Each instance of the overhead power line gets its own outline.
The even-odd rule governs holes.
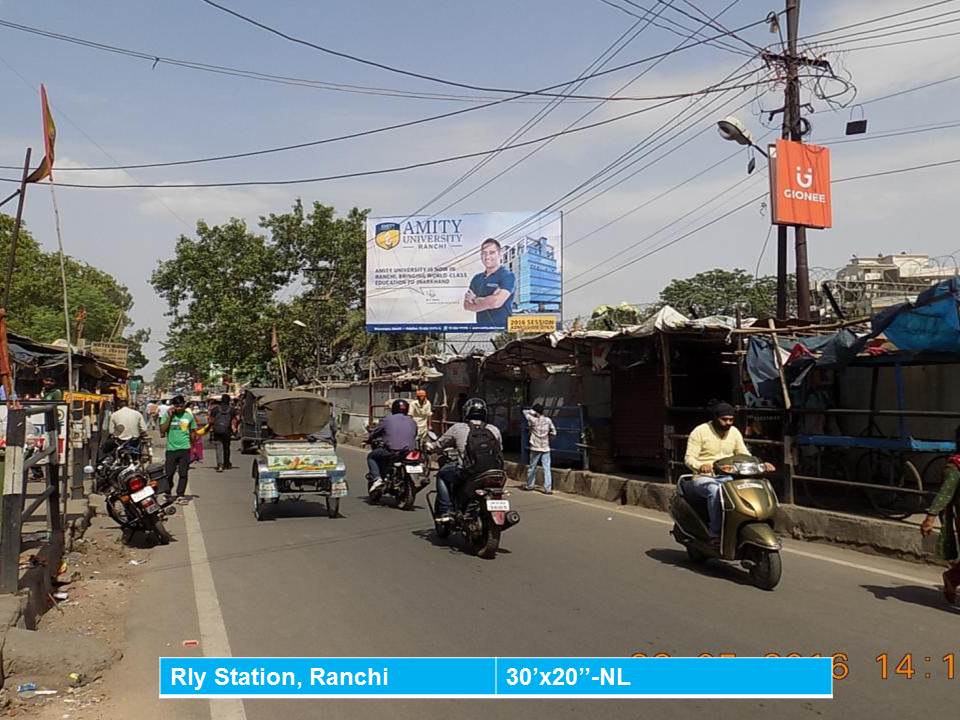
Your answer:
[[[88,184],[55,182],[55,186],[83,188],[117,189],[128,188],[170,188],[234,187],[255,186],[292,185],[393,173],[478,157],[508,149],[530,146],[558,136],[573,134],[610,124],[677,102],[679,97],[662,103],[586,125],[497,148],[469,153],[400,166],[311,178],[276,180],[260,180],[195,183],[110,184],[92,185]],[[20,183],[20,179],[0,178],[2,182]]]
[[[668,31],[675,35],[682,37],[688,37],[692,31],[692,29],[670,18],[664,17],[662,22],[652,22],[655,26]],[[736,54],[748,56],[753,56],[753,54],[746,52],[735,46],[724,41],[706,43],[712,47],[728,51]],[[634,18],[642,18],[643,16],[639,15],[628,8],[622,6],[610,0],[601,0],[599,1],[622,12]],[[700,29],[694,33],[693,37],[701,37],[705,35]],[[644,12],[648,9],[631,2],[631,4]],[[670,23],[670,25],[663,24]]]
[[[550,145],[556,138],[534,147],[522,157],[518,159],[480,185],[439,210],[436,214],[444,213],[451,208],[475,194],[500,178],[510,171]],[[659,59],[645,68],[639,73],[618,88],[614,93],[616,95],[624,91],[638,80],[650,72],[667,59],[665,57]],[[563,129],[569,129],[576,126],[605,104],[600,102],[582,114]],[[717,17],[721,16],[741,0],[733,0],[717,13]],[[652,17],[658,17],[669,7],[669,3],[663,3],[658,15]],[[684,39],[689,39],[695,30],[691,30],[689,35]],[[646,26],[637,33],[649,27],[650,21]],[[746,62],[738,68],[738,70],[746,66]],[[701,27],[705,24],[701,22]]]
[[[601,68],[611,61],[651,25],[653,18],[652,14],[649,18],[640,18],[625,31],[606,49],[581,72],[580,76],[583,77],[599,67]],[[408,215],[407,219],[422,212],[428,207],[451,192],[495,159],[499,154],[492,154],[486,156],[455,180],[447,184],[441,191]],[[522,136],[539,124],[561,104],[565,98],[556,98],[546,107],[540,110],[502,141],[500,147],[505,146]],[[571,87],[571,92],[575,92],[587,81],[583,80]],[[531,154],[535,152],[543,145],[532,149]],[[648,71],[655,64],[648,67],[644,72]],[[643,23],[643,27],[638,28]],[[566,129],[573,125],[568,125]]]
[[[691,236],[744,209],[754,203],[767,197],[768,193],[764,192],[757,196],[702,225],[649,251],[618,265],[599,277],[587,281],[564,292],[564,295],[570,294],[601,280],[606,280],[612,275],[674,245]],[[833,181],[834,184],[905,173],[926,169],[952,165],[960,163],[960,157],[951,160],[880,171],[842,178]]]
[[[60,171],[99,171],[156,168],[192,165],[258,156],[324,145],[410,127],[460,115],[488,107],[509,102],[508,98],[484,105],[466,108],[424,118],[322,139],[257,150],[182,160],[109,166],[98,166],[75,168],[61,168]],[[699,91],[650,99],[663,99],[667,102],[649,106],[622,116],[627,118],[632,114],[642,113],[682,99],[747,87],[753,87],[756,83],[749,83],[731,86],[705,88]],[[747,76],[753,72],[729,79],[740,79]]]
[[[310,47],[324,53],[394,73],[455,87],[480,91],[510,94],[560,96],[552,91],[572,84],[580,80],[604,76],[656,59],[658,55],[599,71],[581,78],[560,83],[541,90],[531,91],[484,86],[456,81],[404,69],[337,50],[296,37],[224,6],[212,0],[200,0],[203,2],[267,32],[282,38],[290,42]],[[715,40],[721,39],[766,23],[765,18],[715,36],[693,41],[689,44],[665,54],[671,54],[702,45]],[[608,99],[601,96],[570,95],[585,99],[599,100]],[[632,98],[618,98],[623,101]]]
[[[863,46],[830,48],[829,51],[855,52],[865,50],[898,46],[939,39],[954,37],[960,36],[960,31],[950,33],[940,34],[898,41],[894,41]]]
[[[489,95],[462,95],[343,83],[268,73],[232,66],[206,63],[198,61],[161,55],[147,51],[126,48],[4,20],[0,20],[0,26],[10,29],[91,49],[141,60],[154,64],[160,64],[259,81],[331,91],[412,99],[465,102],[484,102],[500,99]],[[517,102],[543,104],[553,100],[545,98],[532,97],[515,101]],[[575,99],[579,102],[588,102]]]
[[[881,16],[835,28],[805,35],[798,39],[804,41],[814,37],[818,37],[829,34],[852,28],[875,23],[883,20],[895,18],[914,13],[927,9],[957,2],[959,0],[940,0],[937,2],[930,3],[906,10]]]

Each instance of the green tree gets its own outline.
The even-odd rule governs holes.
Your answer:
[[[251,233],[244,222],[235,218],[221,226],[210,226],[201,220],[197,224],[197,238],[179,237],[174,258],[160,262],[151,279],[154,288],[167,303],[171,324],[167,340],[164,344],[164,361],[180,371],[188,371],[198,376],[205,376],[211,364],[233,369],[249,367],[269,360],[270,351],[270,327],[278,319],[275,293],[289,281],[296,269],[291,254],[262,235]]]
[[[30,232],[22,226],[17,247],[16,264],[12,279],[8,316],[8,326],[10,330],[42,342],[51,342],[66,336],[62,300],[63,296],[58,253],[45,253]],[[118,338],[132,324],[129,315],[133,302],[130,292],[110,274],[85,262],[67,256],[64,263],[72,322],[80,310],[85,311],[83,337],[90,340],[110,340]],[[13,218],[0,214],[0,264],[5,269],[14,223]],[[129,335],[128,342],[134,350],[134,370],[147,363],[139,349],[149,338],[149,330],[139,330]]]
[[[674,279],[660,293],[661,304],[670,305],[683,314],[695,314],[700,317],[715,315],[734,316],[739,308],[743,317],[755,317],[774,316],[776,307],[776,277],[755,278],[744,270],[737,268],[733,270],[716,269],[699,273],[687,279]]]

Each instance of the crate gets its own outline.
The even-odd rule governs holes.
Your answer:
[[[89,342],[86,349],[93,354],[107,362],[123,367],[127,367],[128,354],[129,350],[127,345],[122,343],[104,342]]]

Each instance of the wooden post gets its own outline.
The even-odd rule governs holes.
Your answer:
[[[19,581],[19,561],[21,542],[22,511],[24,486],[24,447],[26,431],[26,411],[22,409],[8,408],[6,436],[2,514],[0,529],[0,593],[17,593]]]
[[[769,325],[772,343],[772,350],[780,381],[783,397],[785,410],[791,410],[791,402],[787,385],[783,369],[782,359],[779,350],[778,338],[774,322],[771,318]]]
[[[671,483],[673,476],[672,468],[673,454],[673,441],[671,436],[676,428],[669,419],[670,409],[673,405],[671,348],[669,338],[665,332],[660,332],[658,336],[660,343],[663,392],[664,416],[669,421],[663,427],[664,461],[665,482]]]

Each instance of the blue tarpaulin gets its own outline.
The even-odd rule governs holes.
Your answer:
[[[960,314],[957,309],[960,298],[960,287],[956,278],[951,278],[920,294],[915,303],[905,303],[895,306],[875,315],[871,321],[872,335],[882,334],[900,350],[915,350],[931,352],[949,352],[960,353]]]

